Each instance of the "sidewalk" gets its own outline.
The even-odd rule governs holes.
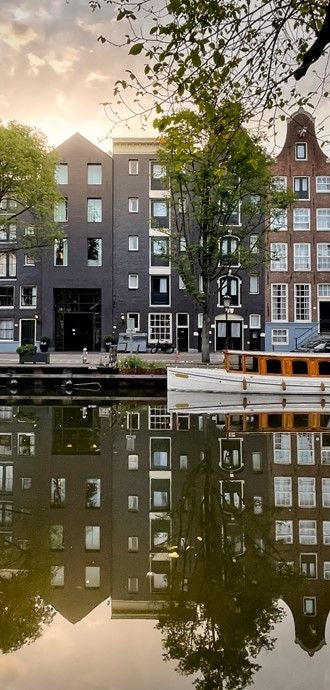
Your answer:
[[[150,361],[159,362],[164,366],[176,364],[179,366],[195,365],[201,365],[201,353],[193,353],[181,352],[179,353],[168,354],[160,353],[155,354],[147,353],[142,353],[138,355],[141,359]],[[83,357],[81,352],[50,352],[50,364],[62,366],[75,364],[80,366],[83,362]],[[87,355],[87,364],[94,365],[105,364],[108,360],[108,355],[104,352],[100,353],[92,352]],[[19,356],[15,353],[0,353],[0,366],[18,364],[19,362]],[[211,353],[210,357],[212,365],[221,365],[223,361],[223,355],[221,351],[216,353]],[[118,360],[124,360],[130,353],[118,353]]]

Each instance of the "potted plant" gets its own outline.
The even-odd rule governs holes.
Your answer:
[[[18,347],[16,351],[19,355],[20,364],[29,363],[33,364],[38,362],[41,363],[49,363],[49,354],[43,353],[38,353],[36,345],[30,344],[26,344]]]
[[[110,346],[116,344],[117,342],[117,338],[115,335],[111,334],[112,335],[108,335],[104,336],[103,341],[106,353],[110,351]]]
[[[41,336],[40,339],[40,351],[43,352],[48,352],[48,350],[50,342],[50,338],[47,336]]]

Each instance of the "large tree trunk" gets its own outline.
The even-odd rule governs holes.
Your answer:
[[[202,363],[206,364],[210,363],[210,350],[209,341],[210,319],[208,313],[203,313],[202,336],[201,350],[202,356]]]

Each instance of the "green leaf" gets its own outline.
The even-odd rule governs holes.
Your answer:
[[[140,54],[144,47],[144,44],[142,43],[136,43],[130,48],[129,53],[131,55],[136,55]]]

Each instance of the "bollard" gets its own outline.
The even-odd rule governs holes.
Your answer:
[[[87,349],[88,348],[84,347],[82,353],[82,361],[83,363],[87,363],[87,358],[88,354]]]

